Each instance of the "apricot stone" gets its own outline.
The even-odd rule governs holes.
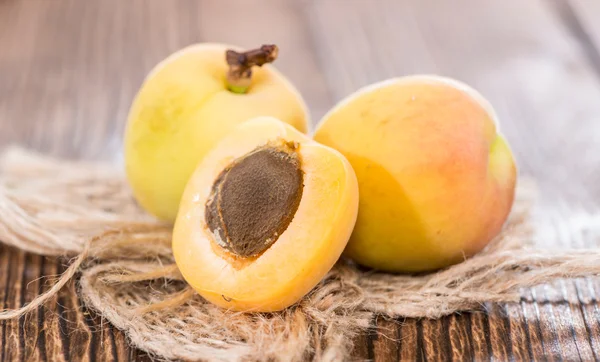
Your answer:
[[[361,90],[342,101],[323,118],[314,135],[315,140],[338,150],[347,157],[356,172],[360,190],[359,216],[345,254],[361,264],[381,270],[396,272],[417,272],[433,270],[459,262],[483,249],[493,237],[498,234],[512,206],[516,180],[516,169],[512,154],[505,140],[498,132],[495,113],[487,101],[473,89],[455,80],[433,76],[411,76],[378,83]]]
[[[244,59],[254,56],[265,62],[273,60],[276,55],[276,46],[273,53],[260,57],[263,47],[245,54],[229,50],[237,47],[221,44],[199,44],[180,50],[157,65],[147,77],[137,95],[130,110],[125,137],[125,163],[127,176],[136,199],[147,211],[164,220],[173,221],[177,213],[179,202],[187,181],[197,165],[215,145],[237,125],[249,118],[260,116],[273,116],[303,132],[307,132],[309,115],[303,99],[289,81],[273,67],[267,64],[249,69],[231,66],[237,55]],[[245,76],[241,85],[232,86],[232,69],[241,71]]]
[[[313,288],[326,274],[339,258],[347,243],[355,223],[358,210],[358,185],[354,171],[344,156],[334,149],[318,144],[289,125],[271,117],[259,117],[240,124],[202,160],[188,182],[181,202],[173,233],[173,250],[176,262],[186,281],[204,298],[224,308],[240,311],[276,311],[295,303]]]
[[[217,178],[213,186],[205,211],[207,224],[215,236],[217,243],[240,257],[255,256],[270,247],[287,228],[294,216],[302,196],[303,173],[300,168],[300,162],[293,143],[289,144],[282,143],[279,147],[269,146],[260,147],[233,162]]]

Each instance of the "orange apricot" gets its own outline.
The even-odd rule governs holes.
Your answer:
[[[216,305],[239,311],[276,311],[295,303],[313,288],[333,266],[345,248],[356,219],[358,204],[358,188],[355,174],[347,160],[337,151],[317,143],[283,122],[271,117],[260,117],[242,123],[220,142],[198,166],[186,186],[173,232],[173,251],[178,266],[186,281],[202,296]]]
[[[347,255],[361,264],[382,270],[396,272],[416,272],[434,270],[459,262],[483,249],[499,232],[512,206],[516,180],[516,168],[510,148],[498,130],[496,116],[490,104],[475,90],[455,80],[434,76],[412,76],[380,82],[358,91],[341,102],[324,117],[315,133],[315,140],[338,150],[347,157],[356,172],[360,189],[360,202],[358,219],[346,251]]]

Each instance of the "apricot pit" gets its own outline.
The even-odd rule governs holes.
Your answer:
[[[347,243],[355,223],[358,210],[358,184],[353,170],[346,158],[336,150],[317,143],[290,126],[272,117],[259,117],[240,124],[212,150],[197,167],[186,186],[181,202],[173,233],[173,251],[176,262],[184,278],[198,293],[211,302],[224,308],[241,311],[276,311],[295,303],[313,288],[328,272],[339,258]]]
[[[285,230],[293,218],[301,199],[303,176],[294,145],[285,144],[290,151],[270,146],[260,147],[240,159],[235,161],[219,175],[213,186],[209,201],[206,207],[206,222],[219,245],[238,256],[243,257],[254,256],[266,250]]]

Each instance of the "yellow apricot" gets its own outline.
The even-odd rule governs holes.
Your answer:
[[[342,101],[323,118],[314,135],[315,140],[338,150],[347,157],[356,172],[360,190],[359,215],[345,254],[362,264],[377,269],[395,272],[421,272],[446,267],[478,252],[499,232],[512,206],[516,179],[516,169],[512,154],[504,138],[498,134],[495,113],[487,101],[478,93],[466,85],[451,79],[433,76],[411,76],[378,83],[357,92]]]
[[[217,305],[231,310],[268,312],[282,309],[296,302],[312,289],[329,271],[343,252],[355,223],[358,205],[358,187],[355,174],[347,160],[337,151],[317,143],[285,123],[270,117],[259,117],[240,124],[211,151],[200,163],[186,186],[174,228],[172,246],[176,262],[186,281],[204,298]]]
[[[289,81],[267,62],[274,61],[277,54],[277,47],[267,46],[244,53],[228,50],[234,47],[222,44],[198,44],[178,51],[156,66],[145,80],[134,101],[129,114],[125,138],[125,160],[127,176],[136,199],[147,211],[162,219],[170,221],[174,220],[185,184],[197,165],[214,145],[238,124],[249,118],[259,116],[273,116],[295,127],[302,132],[307,132],[309,115],[303,99]]]

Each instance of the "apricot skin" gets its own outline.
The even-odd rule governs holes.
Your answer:
[[[314,139],[321,143],[337,149],[348,158],[356,172],[361,193],[357,223],[345,253],[359,263],[377,269],[394,272],[417,272],[434,270],[459,262],[483,249],[493,237],[498,234],[512,206],[516,179],[516,169],[512,154],[504,138],[497,133],[495,115],[490,105],[475,91],[463,84],[449,79],[432,76],[415,76],[395,79],[373,85],[350,96],[325,116],[317,128]]]
[[[186,281],[204,298],[217,305],[230,310],[268,312],[280,310],[293,304],[303,297],[322,279],[338,260],[346,245],[356,220],[358,204],[358,186],[355,174],[347,160],[337,151],[313,141],[290,126],[270,117],[260,117],[241,124],[227,137],[201,162],[187,184],[181,203],[173,234],[173,250],[176,262]],[[296,212],[289,226],[270,247],[256,257],[240,258],[226,251],[217,244],[205,221],[205,206],[215,179],[231,162],[266,144],[279,141],[296,142],[304,175],[302,196]]]
[[[176,215],[180,199],[187,181],[196,166],[214,145],[238,124],[249,118],[264,115],[273,116],[295,127],[302,132],[307,132],[309,115],[303,100],[297,91],[286,78],[270,65],[253,69],[252,84],[246,94],[235,94],[227,89],[226,82],[227,65],[225,61],[225,51],[236,47],[220,44],[198,44],[184,49],[172,55],[156,66],[145,80],[134,101],[129,113],[125,137],[125,163],[127,176],[136,199],[147,211],[164,220],[173,221]]]

